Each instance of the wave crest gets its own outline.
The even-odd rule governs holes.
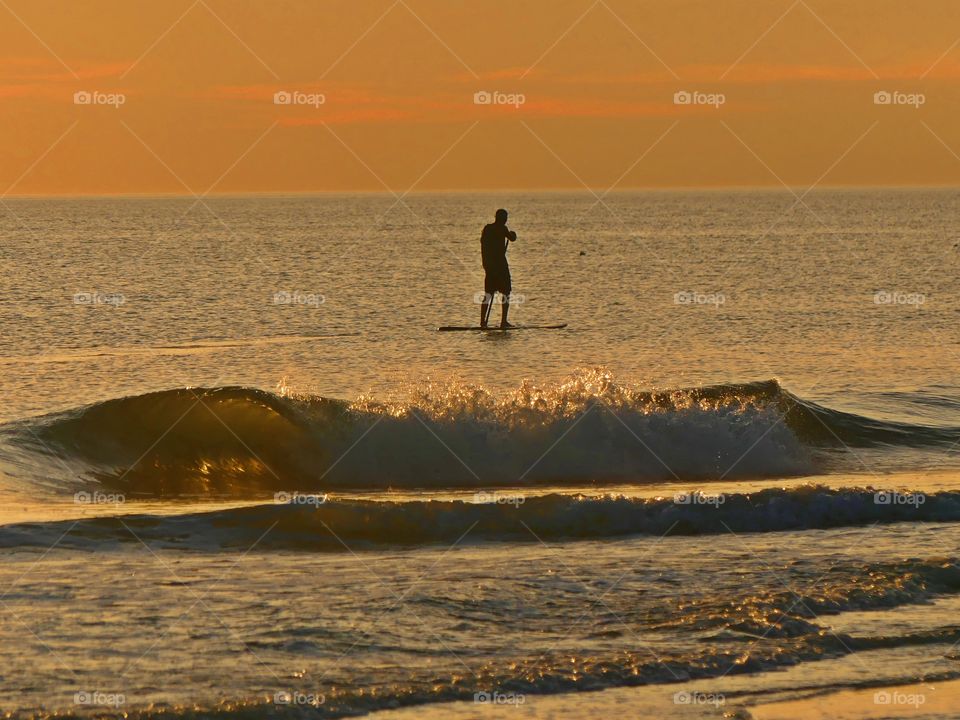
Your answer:
[[[280,489],[329,490],[340,488],[487,487],[540,483],[641,482],[761,478],[809,474],[818,470],[816,449],[835,445],[930,444],[956,441],[956,432],[884,422],[826,408],[793,396],[775,381],[652,391],[618,383],[603,370],[581,370],[563,383],[544,387],[527,381],[509,395],[497,397],[479,387],[458,383],[418,384],[407,402],[383,402],[365,396],[354,402],[237,387],[176,389],[120,398],[6,427],[5,432],[14,445],[47,462],[46,474],[55,476],[65,463],[75,474],[134,495],[157,496],[184,494],[255,495]]]
[[[905,522],[960,522],[960,492],[944,492],[928,495],[915,494],[923,502],[878,502],[878,493],[868,488],[831,489],[813,485],[790,489],[772,488],[753,493],[719,496],[723,502],[678,502],[676,498],[638,498],[619,495],[595,496],[556,494],[536,496],[483,494],[483,503],[455,500],[385,501],[309,498],[285,502],[174,515],[123,515],[122,522],[111,516],[0,527],[0,546],[46,545],[61,538],[59,544],[104,547],[111,543],[145,541],[152,545],[198,549],[247,548],[256,543],[259,549],[337,552],[374,547],[486,542],[582,541],[637,535],[663,536],[774,532]],[[960,584],[955,567],[944,581]],[[69,537],[63,537],[65,526],[70,528]]]

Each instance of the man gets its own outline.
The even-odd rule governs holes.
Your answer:
[[[488,324],[488,318],[495,293],[499,292],[502,296],[501,328],[514,327],[507,322],[511,289],[511,278],[506,256],[506,250],[509,242],[516,241],[517,234],[507,228],[508,212],[504,209],[497,209],[495,216],[495,222],[484,226],[481,236],[482,265],[485,271],[484,299],[481,305],[481,327],[486,328]]]

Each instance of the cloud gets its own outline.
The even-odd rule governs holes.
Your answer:
[[[61,99],[69,96],[83,81],[118,79],[129,66],[129,62],[92,63],[74,65],[71,71],[53,59],[26,57],[7,57],[0,60],[0,98],[18,98]]]

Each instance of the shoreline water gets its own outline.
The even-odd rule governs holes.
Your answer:
[[[508,696],[480,701],[469,701],[373,712],[368,716],[374,720],[410,720],[414,718],[462,720],[480,720],[496,717],[508,717],[518,720],[578,720],[585,717],[656,717],[665,720],[691,720],[695,718],[728,718],[735,720],[878,720],[882,718],[951,717],[960,701],[960,679],[939,679],[928,682],[884,684],[880,682],[854,688],[840,686],[778,693],[751,693],[752,697],[727,697],[718,692],[685,689],[687,685],[668,686],[664,688],[617,688],[563,695],[526,696],[521,703]]]
[[[155,512],[147,526],[121,513],[127,541],[111,549],[100,538],[84,549],[70,541],[82,528],[65,522],[46,546],[1,549],[15,593],[4,600],[16,618],[30,608],[47,629],[80,621],[107,645],[118,642],[129,659],[158,643],[161,656],[174,650],[165,634],[184,621],[190,634],[202,633],[203,620],[224,621],[213,648],[180,638],[215,667],[232,660],[230,650],[250,653],[251,666],[218,703],[218,692],[200,701],[201,716],[286,718],[296,716],[270,699],[277,691],[325,695],[322,716],[339,717],[368,711],[387,720],[417,717],[456,718],[571,718],[618,712],[680,719],[697,717],[782,718],[832,707],[830,695],[851,691],[847,718],[876,717],[869,691],[901,685],[911,677],[948,678],[957,666],[950,658],[953,619],[960,610],[960,580],[950,575],[954,562],[944,558],[960,539],[960,523],[915,523],[711,536],[708,546],[690,536],[628,536],[601,540],[477,543],[468,539],[413,548],[353,546],[335,554],[270,549],[268,541],[246,541],[231,549],[193,543],[187,552],[170,542],[181,531],[148,532],[164,517],[191,517],[193,504],[148,503],[122,509]],[[402,682],[402,664],[392,671],[390,683],[369,697],[352,694],[350,676],[374,662],[366,683],[385,681],[375,648],[381,644],[375,618],[413,590],[401,606],[414,631],[424,621],[422,652],[439,668],[452,661],[459,665],[433,697]],[[149,710],[150,683],[138,670],[120,683],[93,685],[60,680],[51,710],[75,692],[126,692],[124,711],[132,717],[175,717],[187,711],[176,698],[199,687],[193,678],[185,687],[154,695],[170,711]],[[496,633],[521,639],[529,659],[555,648],[577,660],[572,674],[562,671],[562,657],[538,671],[501,666],[502,641]],[[130,618],[97,618],[99,608],[132,604],[149,615],[169,616],[156,625],[158,635],[132,642]],[[98,565],[97,578],[137,578],[136,584],[105,584],[96,590],[86,582],[61,599],[53,589],[75,583],[77,568]],[[528,633],[553,602],[567,603],[573,626]],[[720,483],[721,492],[758,493],[811,479]],[[944,471],[927,478],[926,489],[943,492],[960,487],[960,475]],[[465,693],[472,672],[490,702],[448,702]],[[86,663],[73,655],[67,635],[56,647],[56,662],[41,672],[47,678],[66,653],[79,671]],[[641,497],[665,497],[681,485],[621,488]],[[814,477],[819,482],[848,488],[870,475]],[[888,475],[893,485],[923,486],[921,473]],[[433,491],[433,500],[472,501],[467,491]],[[417,491],[380,494],[381,503],[410,503]],[[368,616],[347,600],[359,592],[378,608]],[[281,609],[287,621],[261,626],[267,608]],[[339,656],[357,653],[357,669],[344,674]],[[519,602],[511,604],[500,585],[508,579]],[[182,614],[205,596],[198,618]],[[626,659],[612,651],[621,644],[634,650]],[[331,616],[323,596],[340,608]],[[105,663],[111,654],[106,646],[97,653]],[[257,534],[280,531],[265,523]],[[698,645],[714,654],[701,658]],[[0,706],[9,691],[0,686]],[[390,711],[390,704],[415,705]],[[371,500],[369,492],[350,497]]]

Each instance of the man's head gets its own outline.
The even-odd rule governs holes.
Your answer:
[[[507,210],[501,208],[496,211],[495,215],[495,219],[498,224],[506,224],[508,218],[508,214]]]

